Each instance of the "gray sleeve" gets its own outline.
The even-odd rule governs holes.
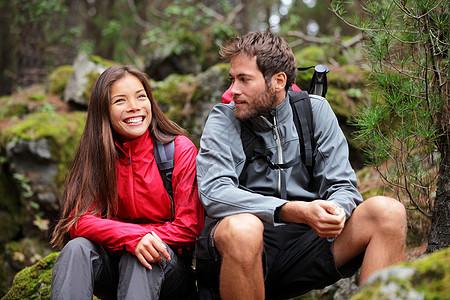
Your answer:
[[[272,224],[274,223],[274,213],[276,208],[287,202],[275,197],[265,196],[247,191],[239,188],[239,176],[245,164],[245,155],[242,146],[239,123],[234,117],[233,105],[218,104],[213,108],[205,125],[200,144],[200,149],[197,158],[197,175],[200,198],[205,208],[208,215],[215,218],[222,218],[229,215],[240,213],[250,213],[255,215],[265,222]]]
[[[357,181],[355,173],[350,164],[348,145],[345,136],[340,128],[336,117],[329,104],[324,98],[316,96],[311,96],[314,117],[315,137],[317,140],[317,149],[314,172],[314,176],[318,186],[319,196],[323,199],[334,202],[345,210],[347,218],[349,218],[354,209],[363,201],[362,197],[356,188]]]

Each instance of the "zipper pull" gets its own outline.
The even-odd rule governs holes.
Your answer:
[[[127,155],[128,161],[128,165],[131,165],[131,162],[130,155]]]

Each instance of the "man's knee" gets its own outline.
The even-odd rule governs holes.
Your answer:
[[[364,201],[366,205],[366,209],[371,217],[376,226],[380,229],[392,230],[399,231],[397,230],[406,231],[406,212],[405,208],[402,203],[393,198],[382,196],[376,196],[368,199]]]
[[[224,252],[230,254],[234,251],[238,251],[241,255],[245,252],[251,255],[255,255],[262,252],[263,242],[263,235],[264,227],[261,220],[257,217],[251,214],[239,214],[225,217],[219,224],[215,232],[214,237],[215,243],[219,252],[223,255]]]

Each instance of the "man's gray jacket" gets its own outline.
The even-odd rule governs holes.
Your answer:
[[[219,218],[238,213],[252,213],[269,224],[280,225],[274,219],[275,210],[289,200],[280,199],[280,170],[272,170],[265,160],[256,160],[247,167],[246,189],[239,188],[239,178],[246,162],[246,157],[241,139],[241,122],[234,117],[235,106],[233,102],[229,104],[217,104],[212,110],[206,123],[200,143],[200,149],[197,158],[197,175],[200,198],[209,216],[215,218]],[[310,201],[318,199],[332,201],[344,209],[348,219],[356,205],[362,202],[362,198],[356,187],[356,177],[348,158],[348,145],[330,105],[323,97],[310,95],[313,114],[314,137],[317,145],[314,150],[315,164],[313,172],[313,188],[309,187],[310,180],[308,172],[302,162],[283,171],[286,175],[287,199]],[[274,163],[280,164],[290,162],[300,155],[300,147],[298,135],[293,119],[293,113],[288,97],[271,112],[269,119],[258,117],[251,120],[254,133],[262,138],[253,146],[256,151],[266,153]]]

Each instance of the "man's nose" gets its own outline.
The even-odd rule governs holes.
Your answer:
[[[242,94],[241,93],[241,91],[237,83],[235,81],[234,84],[233,82],[230,90],[230,94],[234,97],[236,95]]]

